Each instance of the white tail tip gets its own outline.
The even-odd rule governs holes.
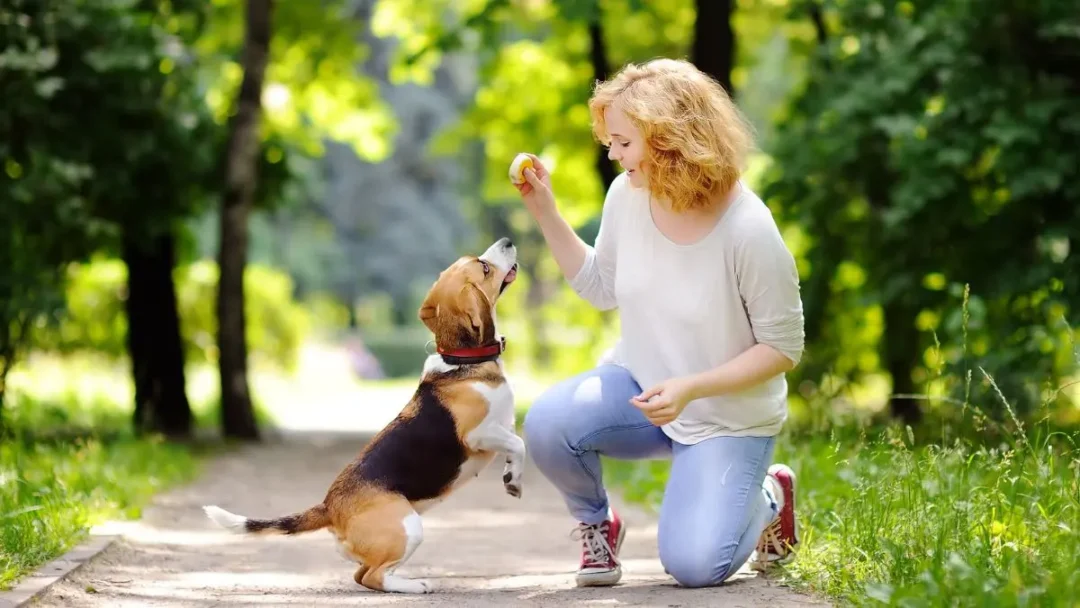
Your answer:
[[[247,518],[227,511],[216,506],[204,506],[203,509],[208,517],[220,526],[235,533],[244,533]]]

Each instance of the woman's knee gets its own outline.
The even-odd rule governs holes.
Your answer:
[[[711,521],[703,520],[704,515],[669,511],[662,513],[659,531],[659,558],[666,572],[681,585],[687,587],[706,587],[720,584],[729,576],[737,546],[724,540],[725,533]],[[724,513],[713,513],[714,518],[723,518]]]
[[[568,414],[571,408],[567,394],[560,384],[548,389],[535,399],[528,409],[522,423],[522,427],[526,443],[533,449],[547,449],[557,444],[566,442],[569,420]]]
[[[564,438],[570,431],[571,425],[581,425],[583,413],[593,412],[603,399],[601,389],[605,376],[612,374],[609,370],[593,369],[573,377],[565,379],[553,385],[538,396],[528,410],[522,425],[526,436],[539,440],[549,439],[554,436]]]
[[[667,545],[662,545],[660,549],[660,560],[665,570],[679,585],[690,588],[707,587],[721,584],[728,578],[732,563],[730,554],[718,556],[717,551],[697,548],[693,545],[680,547]]]

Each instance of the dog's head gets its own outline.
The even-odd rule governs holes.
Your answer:
[[[463,256],[442,272],[429,291],[419,310],[419,318],[434,333],[436,344],[445,349],[460,349],[492,344],[498,340],[495,324],[495,305],[504,290],[515,280],[517,272],[516,249],[509,238],[503,238],[492,244],[481,256]]]

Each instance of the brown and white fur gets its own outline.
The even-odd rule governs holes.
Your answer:
[[[399,415],[375,436],[331,484],[323,501],[300,513],[274,519],[250,519],[214,506],[203,507],[208,517],[220,525],[239,534],[294,534],[327,528],[338,540],[344,555],[360,564],[353,579],[365,587],[386,592],[425,593],[434,589],[428,580],[402,578],[393,572],[415,552],[423,538],[422,512],[437,504],[481,472],[499,454],[505,454],[504,485],[508,495],[521,497],[525,444],[515,432],[514,399],[499,358],[501,338],[495,325],[495,305],[502,292],[516,277],[516,248],[504,237],[479,256],[463,256],[438,276],[419,310],[419,317],[434,334],[438,351],[426,360],[416,392]],[[484,360],[468,359],[479,346],[496,351]]]

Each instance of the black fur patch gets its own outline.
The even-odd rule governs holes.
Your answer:
[[[268,520],[248,519],[245,523],[245,530],[254,533],[260,532],[271,529],[280,530],[286,534],[294,534],[299,522],[299,516],[295,515],[289,515],[278,519]]]
[[[415,416],[394,423],[394,428],[369,449],[354,467],[354,474],[362,479],[404,496],[411,501],[430,499],[440,495],[453,482],[466,458],[465,450],[458,441],[455,421],[449,411],[436,399],[432,383],[424,382],[417,389],[417,412]]]

